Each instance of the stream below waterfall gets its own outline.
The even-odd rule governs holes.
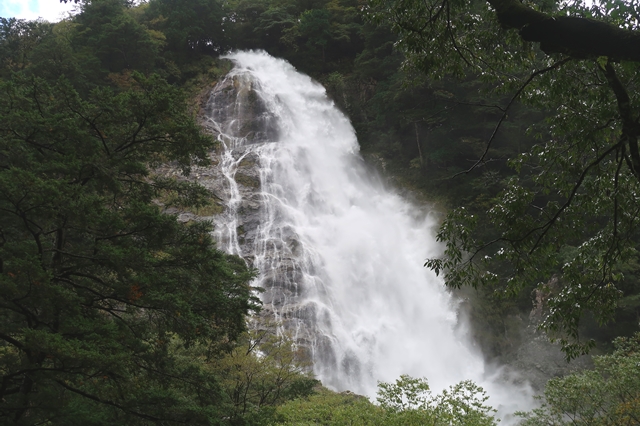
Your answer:
[[[216,193],[226,206],[224,212],[213,217],[219,248],[241,256],[260,273],[254,285],[262,288],[263,315],[268,315],[310,352],[316,377],[331,389],[375,396],[378,381],[394,381],[402,374],[427,378],[434,392],[469,378],[485,388],[490,396],[489,403],[503,413],[530,408],[531,392],[526,384],[505,380],[506,373],[488,367],[467,334],[464,321],[457,314],[458,301],[449,294],[440,278],[423,266],[425,259],[441,254],[442,247],[435,241],[436,216],[425,207],[416,207],[385,186],[368,171],[360,155],[356,135],[347,117],[328,99],[324,88],[286,62],[262,52],[236,52],[226,56],[236,65],[211,93],[206,109],[208,125],[214,129],[222,146],[215,161]]]

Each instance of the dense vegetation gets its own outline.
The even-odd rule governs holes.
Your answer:
[[[330,425],[345,426],[349,425],[394,426],[405,425],[409,426],[428,425],[442,426],[451,425],[482,426],[494,426],[498,424],[493,416],[494,410],[484,403],[488,398],[482,389],[471,382],[465,381],[449,388],[438,395],[432,395],[426,380],[402,376],[394,383],[379,383],[377,402],[377,406],[364,397],[348,393],[337,394],[331,392],[321,391],[307,398],[288,402],[278,408],[275,416],[276,424],[289,425]]]
[[[594,357],[595,369],[550,380],[545,391],[542,406],[523,415],[522,426],[565,425],[628,426],[640,424],[640,405],[637,401],[640,397],[640,378],[637,372],[638,362],[640,362],[640,335],[637,334],[631,338],[619,338],[614,342],[616,349],[611,355]]]
[[[440,2],[332,0],[152,0],[135,5],[127,0],[79,0],[79,14],[57,24],[0,18],[0,420],[17,424],[363,424],[495,424],[481,389],[464,381],[440,396],[430,396],[426,380],[403,377],[394,384],[381,384],[378,406],[358,397],[320,390],[286,337],[274,335],[270,327],[246,331],[246,315],[260,309],[249,284],[253,274],[241,260],[216,251],[206,223],[178,223],[167,207],[200,208],[208,202],[200,187],[154,175],[155,167],[169,162],[188,174],[191,164],[204,164],[213,141],[197,128],[192,98],[224,72],[225,64],[216,57],[229,49],[262,49],[286,59],[321,82],[356,127],[364,156],[396,185],[453,209],[440,235],[449,242],[447,259],[431,261],[431,267],[444,270],[451,284],[483,284],[472,293],[471,318],[487,356],[504,356],[520,342],[508,318],[529,318],[533,290],[548,321],[542,325],[565,341],[570,356],[582,352],[581,338],[597,338],[602,344],[637,330],[640,304],[637,258],[636,176],[633,153],[636,62],[622,53],[551,44],[531,29],[547,18],[515,24],[499,8],[510,2],[494,0],[490,9],[472,2]],[[596,361],[596,371],[549,382],[545,407],[527,416],[527,424],[563,424],[567,414],[579,424],[638,424],[637,341],[618,341],[618,351]],[[633,30],[635,9],[619,1],[585,10],[584,6],[526,3],[537,13],[588,16]],[[593,403],[578,404],[586,388]],[[614,318],[612,327],[596,326]]]

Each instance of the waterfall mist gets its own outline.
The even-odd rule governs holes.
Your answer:
[[[403,374],[427,378],[434,392],[468,378],[483,386],[491,397],[488,402],[502,412],[528,408],[529,388],[508,383],[489,371],[465,332],[464,322],[458,318],[455,299],[447,292],[441,279],[423,266],[425,259],[439,254],[442,248],[434,241],[435,218],[380,184],[364,167],[354,130],[347,119],[327,97],[324,88],[286,63],[263,52],[236,52],[227,56],[236,66],[213,91],[207,109],[211,127],[215,128],[224,147],[217,167],[224,181],[226,212],[214,218],[220,248],[242,256],[260,272],[255,285],[266,289],[262,296],[265,310],[311,352],[316,377],[330,388],[374,396],[378,381],[393,381]]]

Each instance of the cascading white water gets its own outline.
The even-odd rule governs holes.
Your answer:
[[[435,220],[383,186],[367,172],[359,155],[355,133],[348,120],[326,96],[324,88],[283,61],[261,52],[239,52],[228,55],[236,66],[213,93],[210,103],[210,119],[225,147],[219,167],[228,181],[228,212],[216,220],[221,247],[245,257],[259,270],[257,285],[265,288],[264,308],[285,325],[312,353],[315,375],[328,387],[374,396],[378,381],[393,381],[402,374],[427,378],[435,391],[466,379],[474,380],[488,390],[493,406],[502,405],[507,411],[527,396],[525,391],[489,378],[482,358],[472,347],[456,314],[456,302],[434,274],[423,267],[424,260],[440,252],[433,235]],[[253,200],[244,202],[238,189],[236,172],[250,158],[260,182]],[[243,203],[253,203],[253,213],[243,215]],[[244,243],[239,243],[237,229],[242,229]],[[522,393],[524,398],[513,398],[516,393]]]

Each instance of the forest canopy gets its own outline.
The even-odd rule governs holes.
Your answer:
[[[53,417],[81,422],[97,416],[112,420],[136,418],[170,422],[206,417],[201,407],[216,406],[217,383],[195,364],[178,360],[169,352],[170,344],[177,339],[186,346],[199,342],[218,344],[234,340],[245,327],[245,314],[257,308],[248,283],[252,276],[243,261],[215,250],[206,222],[187,226],[164,212],[154,201],[163,191],[177,191],[185,204],[203,203],[203,192],[198,188],[154,177],[149,168],[162,161],[174,161],[186,171],[193,158],[203,159],[210,142],[180,106],[179,94],[159,78],[133,75],[129,88],[118,93],[109,88],[94,88],[83,100],[65,78],[51,85],[37,77],[18,74],[0,84],[3,95],[0,104],[0,210],[2,215],[0,255],[0,316],[2,323],[2,403],[0,414],[16,423],[35,424]],[[195,401],[187,405],[180,401],[187,395]]]

